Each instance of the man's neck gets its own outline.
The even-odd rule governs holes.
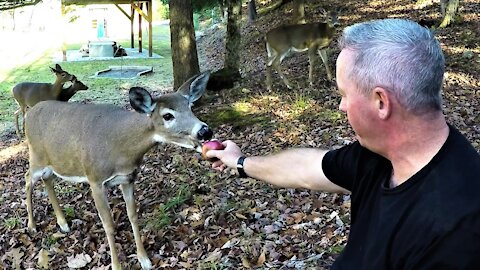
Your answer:
[[[399,132],[391,136],[394,138],[389,146],[389,151],[386,156],[391,162],[393,168],[390,187],[394,187],[399,185],[406,181],[428,164],[441,148],[447,139],[449,134],[449,128],[442,115],[426,121],[423,119],[415,118],[406,125],[398,128]]]

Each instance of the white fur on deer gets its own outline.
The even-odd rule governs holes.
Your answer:
[[[210,74],[206,72],[191,78],[174,93],[163,95],[154,100],[144,88],[136,87],[129,90],[130,102],[136,112],[110,105],[77,104],[54,101],[45,101],[39,103],[26,113],[26,136],[28,141],[30,166],[26,176],[26,184],[28,219],[28,227],[35,230],[35,223],[32,210],[32,188],[35,182],[42,179],[46,187],[60,228],[64,231],[69,231],[68,225],[59,205],[52,182],[56,176],[70,181],[79,182],[88,181],[96,207],[105,230],[111,253],[112,269],[117,270],[121,268],[114,242],[114,226],[109,207],[104,191],[105,187],[120,185],[126,204],[127,212],[134,234],[137,250],[137,257],[143,269],[151,269],[152,265],[144,248],[137,223],[137,215],[134,194],[134,181],[144,154],[158,142],[172,143],[199,151],[201,147],[201,142],[212,138],[212,131],[192,113],[191,106],[204,92]]]

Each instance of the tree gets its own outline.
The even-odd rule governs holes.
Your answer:
[[[229,71],[233,74],[239,74],[240,51],[239,49],[241,41],[240,27],[241,17],[241,8],[242,0],[228,0],[228,13],[227,26],[226,47],[226,51],[224,68]]]
[[[254,22],[256,18],[257,14],[256,9],[256,5],[255,0],[250,0],[248,4],[248,16],[249,22]]]
[[[171,46],[172,52],[173,73],[174,77],[174,89],[176,89],[188,79],[194,75],[200,72],[196,45],[195,34],[193,23],[193,12],[191,0],[172,0],[169,2],[170,20]]]
[[[227,9],[228,13],[227,24],[227,29],[225,45],[225,50],[224,67],[211,75],[207,88],[211,90],[219,90],[233,87],[234,82],[238,80],[241,76],[239,71],[240,59],[240,52],[241,36],[240,32],[241,12],[241,8],[242,0],[227,0]]]

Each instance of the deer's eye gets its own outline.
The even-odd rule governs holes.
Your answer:
[[[163,115],[163,119],[166,121],[170,121],[174,119],[174,117],[171,113],[167,113]]]

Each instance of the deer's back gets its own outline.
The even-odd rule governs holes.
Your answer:
[[[56,98],[51,90],[54,86],[50,83],[40,83],[28,82],[24,82],[18,84],[13,87],[12,92],[14,97],[21,105],[25,106],[32,107],[41,101],[48,100],[53,100]]]
[[[128,111],[116,106],[110,105],[69,103],[58,101],[44,101],[39,103],[27,112],[25,133],[29,144],[30,156],[44,166],[51,165],[60,173],[64,170],[72,172],[75,167],[91,167],[112,166],[111,164],[103,165],[101,164],[113,158],[122,159],[122,155],[137,154],[141,157],[148,150],[149,146],[143,145],[139,134],[145,131],[150,122],[147,116],[134,112]],[[129,149],[125,153],[120,149]],[[137,152],[138,147],[143,148]]]
[[[308,24],[283,25],[269,31],[266,36],[267,41],[270,46],[280,51],[292,47],[299,49],[309,48],[315,44],[320,47],[327,46],[330,42],[332,40],[327,38],[331,36],[330,32],[331,30],[327,23],[310,23]]]

